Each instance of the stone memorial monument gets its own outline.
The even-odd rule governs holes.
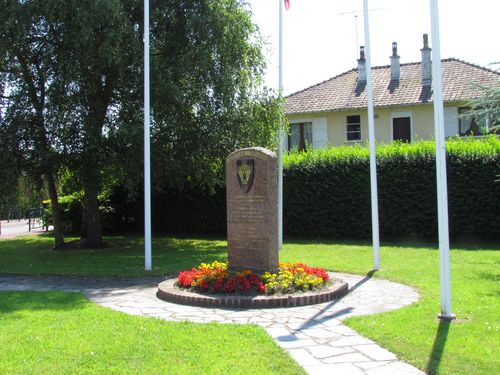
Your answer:
[[[279,269],[278,256],[277,170],[277,155],[268,149],[257,147],[236,150],[228,156],[226,161],[228,263],[230,274],[224,282],[230,283],[235,277],[234,272],[251,269],[257,276],[267,271],[276,273]],[[339,279],[331,279],[332,283],[323,290],[311,290],[289,294],[258,294],[254,291],[246,295],[244,291],[220,291],[212,294],[209,290],[195,291],[179,287],[178,278],[171,278],[159,283],[157,297],[170,302],[207,307],[254,308],[293,307],[327,302],[346,294],[348,290],[348,284]]]
[[[227,215],[228,262],[230,270],[240,270],[249,269],[260,272],[265,271],[276,271],[278,267],[278,234],[277,201],[277,154],[267,149],[258,147],[237,150],[226,158]]]

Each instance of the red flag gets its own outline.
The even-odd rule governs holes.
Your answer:
[[[288,10],[290,7],[290,1],[288,0],[284,0],[285,9]]]

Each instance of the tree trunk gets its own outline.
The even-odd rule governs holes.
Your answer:
[[[104,247],[104,244],[102,236],[102,228],[100,215],[98,195],[100,182],[99,173],[99,165],[96,154],[91,155],[87,159],[85,167],[84,165],[85,174],[84,189],[83,212],[82,230],[84,231],[84,235],[82,237],[82,241],[84,240],[87,247],[94,248],[100,248]]]
[[[80,229],[80,236],[81,240],[83,240],[87,238],[87,232],[88,228],[87,223],[87,204],[85,200],[85,195],[82,204],[82,215]]]
[[[94,248],[102,248],[104,244],[102,236],[102,228],[99,210],[99,203],[97,195],[98,190],[97,188],[97,184],[87,184],[85,191],[84,202],[84,206],[86,222],[86,233],[85,242],[87,247]],[[88,186],[90,185],[96,185],[94,186]]]
[[[61,248],[64,244],[64,239],[63,234],[60,207],[58,201],[58,194],[56,188],[54,179],[52,173],[48,173],[43,176],[43,178],[45,181],[51,204],[52,212],[52,217],[54,228],[54,242],[55,240],[54,249]]]
[[[102,131],[106,116],[109,100],[111,93],[111,88],[102,88],[101,77],[99,76],[95,83],[95,88],[98,87],[96,94],[91,96],[88,118],[85,122],[85,149],[83,155],[83,161],[82,170],[84,193],[82,225],[82,241],[85,240],[86,247],[95,248],[100,248],[104,247],[104,242],[102,236],[102,227],[99,209],[99,201],[98,196],[100,189],[101,176],[100,171],[100,155],[103,150],[103,146]]]

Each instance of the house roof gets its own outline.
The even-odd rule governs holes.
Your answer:
[[[286,98],[285,109],[286,114],[292,114],[347,110],[367,107],[366,84],[358,84],[358,76],[357,69],[352,69],[325,81],[290,95]],[[400,81],[391,81],[391,70],[390,65],[386,66],[373,67],[372,72],[374,107],[383,107],[422,104],[432,102],[432,87],[422,85],[421,62],[400,64]],[[500,84],[500,73],[486,68],[456,59],[452,58],[442,60],[443,82],[443,102],[460,102],[481,96],[481,90],[479,85],[491,86]]]

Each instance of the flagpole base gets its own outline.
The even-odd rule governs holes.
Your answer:
[[[456,319],[456,315],[454,314],[448,315],[440,314],[437,316],[440,321],[445,322],[451,322]]]

